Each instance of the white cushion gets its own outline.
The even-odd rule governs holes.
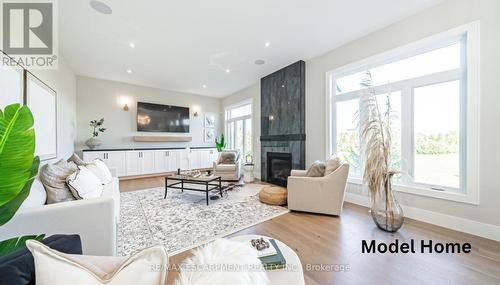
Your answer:
[[[79,166],[78,171],[70,175],[67,179],[67,183],[71,191],[76,199],[84,199],[100,197],[102,193],[103,187],[100,180],[89,170],[84,166]]]
[[[105,185],[111,182],[113,177],[109,169],[103,161],[99,159],[96,159],[91,163],[84,166],[89,170],[97,177],[98,177],[102,184]]]
[[[33,183],[31,187],[29,195],[20,206],[20,209],[38,207],[43,205],[46,203],[47,195],[46,191],[43,185],[40,180],[37,178],[33,181]]]
[[[39,285],[98,285],[102,284],[113,285],[130,285],[134,284],[149,285],[164,285],[166,280],[167,272],[168,257],[166,251],[163,246],[156,246],[144,249],[138,253],[130,257],[114,257],[92,256],[65,254],[52,249],[39,242],[32,240],[25,242],[34,257],[36,283]]]
[[[224,171],[228,172],[231,171],[235,171],[236,169],[236,165],[234,164],[217,164],[216,167],[216,171],[220,171],[224,172]]]

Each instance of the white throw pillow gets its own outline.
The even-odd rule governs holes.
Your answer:
[[[84,166],[79,166],[79,170],[69,176],[66,181],[72,193],[76,199],[84,199],[100,197],[102,195],[103,187],[100,180],[89,170]]]
[[[102,284],[113,285],[134,285],[138,284],[145,285],[164,285],[168,271],[168,258],[166,250],[163,246],[156,246],[144,249],[138,253],[130,257],[118,257],[92,256],[65,254],[52,249],[39,242],[32,240],[27,240],[26,245],[33,255],[35,266],[35,276],[37,285],[98,285]]]
[[[38,177],[33,181],[33,183],[31,187],[29,195],[20,206],[20,209],[39,207],[45,204],[47,199],[47,194],[45,189]]]
[[[102,184],[105,185],[111,182],[113,178],[111,173],[109,169],[103,161],[99,159],[96,159],[91,163],[84,166],[91,171],[96,177],[98,177]]]

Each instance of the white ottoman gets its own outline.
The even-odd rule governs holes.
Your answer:
[[[272,270],[266,271],[270,281],[270,285],[303,285],[305,284],[302,265],[300,260],[295,251],[285,244],[279,240],[275,239],[276,242],[286,260],[287,268],[283,269]],[[247,242],[252,239],[259,239],[262,237],[266,239],[272,239],[266,236],[254,235],[242,235],[229,238],[230,240],[237,241]]]

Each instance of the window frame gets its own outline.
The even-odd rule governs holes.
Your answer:
[[[237,135],[235,130],[236,128],[237,121],[242,121],[242,130],[244,138],[243,139],[243,148],[241,151],[242,156],[244,156],[248,153],[246,148],[247,146],[245,142],[247,130],[247,127],[245,121],[250,118],[251,124],[253,124],[252,118],[253,112],[253,99],[248,99],[235,104],[229,105],[224,108],[224,127],[228,146],[231,150],[235,148],[235,143],[236,142],[232,141],[231,134]],[[241,107],[246,105],[250,105],[250,109],[251,111],[249,115],[240,116],[238,117],[232,117],[228,120],[228,113],[233,109]],[[230,125],[232,122],[234,126],[233,130],[230,130]],[[251,131],[253,137],[253,125]],[[253,149],[253,141],[252,143],[252,147]],[[251,152],[254,153],[252,149]]]
[[[479,75],[480,27],[479,21],[470,23],[374,56],[337,68],[326,73],[326,154],[334,154],[336,150],[336,102],[359,98],[364,90],[358,90],[336,94],[336,82],[338,78],[441,48],[460,41],[465,42],[461,51],[461,68],[416,77],[374,87],[375,94],[401,91],[401,148],[402,158],[410,157],[414,165],[414,135],[413,92],[415,88],[457,80],[461,80],[460,105],[460,118],[460,190],[448,188],[436,190],[436,185],[410,182],[407,177],[393,187],[396,191],[479,205],[479,149],[479,94],[480,89]],[[362,184],[362,177],[349,177],[348,182],[356,184]],[[408,167],[408,161],[402,160],[402,169],[409,169],[414,170],[414,166]],[[363,170],[363,166],[361,161],[361,173]]]

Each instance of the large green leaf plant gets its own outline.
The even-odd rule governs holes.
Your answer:
[[[6,107],[3,112],[0,108],[0,226],[6,224],[15,214],[23,202],[28,196],[33,182],[38,172],[40,161],[38,156],[34,157],[35,143],[35,132],[33,127],[34,121],[32,113],[28,107],[17,104],[13,104]],[[39,240],[43,239],[44,235],[35,235],[15,238],[0,242],[0,256],[9,253],[25,246],[25,241],[29,239],[35,239]]]

